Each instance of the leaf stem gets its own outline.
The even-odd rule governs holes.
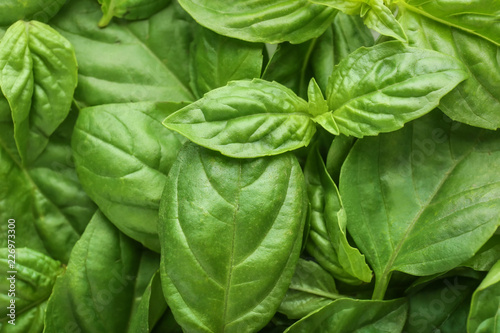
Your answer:
[[[392,272],[388,273],[384,273],[379,280],[377,277],[376,279],[374,291],[372,296],[372,300],[383,300],[389,283]]]

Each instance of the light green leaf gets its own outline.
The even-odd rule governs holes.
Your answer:
[[[91,106],[105,104],[150,101],[166,101],[173,102],[192,101],[194,97],[189,87],[189,65],[185,60],[189,58],[189,46],[192,40],[191,29],[192,23],[187,16],[175,2],[149,19],[135,22],[122,22],[112,23],[105,29],[101,29],[96,25],[102,13],[96,0],[79,0],[69,3],[50,23],[74,46],[79,65],[79,83],[75,93],[75,98],[81,106]]]
[[[294,319],[299,319],[316,310],[328,304],[333,300],[344,297],[338,293],[333,277],[319,265],[312,261],[308,261],[300,258],[297,265],[288,290],[278,310],[289,318]]]
[[[479,282],[473,279],[455,276],[435,281],[416,293],[409,295],[409,308],[408,319],[403,331],[409,333],[433,332],[448,333],[466,332],[466,325],[471,296]]]
[[[169,4],[170,0],[98,0],[101,5],[103,16],[99,22],[99,27],[103,27],[107,26],[113,17],[124,18],[130,20],[146,19],[164,8]]]
[[[206,93],[212,90],[226,85],[229,81],[236,80],[259,78],[261,74],[263,59],[263,45],[260,43],[251,43],[222,36],[202,27],[198,26],[195,39],[192,45],[192,49],[190,63],[191,86],[197,97],[201,97]]]
[[[362,9],[362,18],[367,27],[372,29],[378,32],[382,35],[392,37],[403,42],[407,42],[407,37],[403,29],[389,8],[384,4],[384,0],[370,0],[365,4],[363,5],[364,9]]]
[[[149,248],[159,252],[160,248],[157,232],[158,209],[161,196],[167,175],[185,138],[163,127],[160,121],[180,107],[178,103],[146,103],[112,104],[82,109],[75,127],[72,143],[77,171],[83,187],[90,197],[95,201],[102,211],[119,229],[130,237],[142,243]]]
[[[14,256],[6,247],[0,249],[0,268],[4,275],[0,281],[0,323],[5,326],[0,332],[9,331],[9,327],[17,328],[6,322],[14,319],[15,323],[26,328],[26,320],[21,318],[25,316],[39,318],[38,312],[43,312],[46,301],[49,297],[56,279],[63,271],[60,262],[32,249],[17,246],[17,240],[21,238],[21,234],[17,233],[17,238],[13,239],[15,247]],[[33,318],[32,327],[33,331],[37,331],[33,327],[40,327],[39,322]],[[23,332],[16,329],[15,332]],[[11,300],[15,300],[13,304]]]
[[[346,216],[337,187],[328,174],[323,161],[319,153],[318,146],[314,146],[309,153],[304,172],[309,200],[312,206],[311,227],[308,244],[306,248],[318,261],[327,270],[336,278],[351,284],[358,284],[371,281],[372,273],[365,261],[364,257],[357,248],[351,247],[347,240],[346,229]]]
[[[47,304],[47,300],[42,302],[20,314],[16,314],[15,326],[7,322],[7,320],[3,321],[0,321],[0,333],[43,333],[45,312]],[[8,321],[11,319],[7,317]]]
[[[500,1],[496,0],[470,0],[466,1],[458,0],[435,1],[421,0],[406,0],[397,2],[401,9],[405,9],[427,17],[433,20],[478,36],[495,44],[500,45]]]
[[[16,240],[17,247],[27,247],[45,254],[64,263],[68,261],[71,250],[85,228],[96,208],[94,204],[83,191],[74,169],[69,139],[76,116],[76,112],[71,112],[69,117],[65,121],[51,137],[46,149],[30,167],[23,167],[17,154],[13,137],[13,128],[12,121],[9,114],[5,121],[0,121],[1,132],[0,139],[0,176],[2,180],[0,188],[0,219],[6,221],[12,218],[17,221],[16,228],[17,232],[23,236]],[[7,224],[1,223],[0,232],[7,235]],[[7,238],[0,238],[0,247],[7,247]]]
[[[343,166],[340,179],[340,190],[347,214],[349,231],[356,243],[365,255],[375,273],[376,279],[374,298],[382,298],[392,271],[399,271],[414,275],[429,275],[450,270],[473,256],[493,234],[500,223],[500,176],[496,171],[500,165],[500,133],[483,131],[460,124],[453,124],[439,112],[435,112],[409,124],[399,131],[357,141]]]
[[[315,79],[313,77],[309,83],[308,89],[308,93],[309,113],[313,116],[318,116],[328,111],[328,106],[327,102],[324,98],[323,94]]]
[[[18,21],[7,30],[0,43],[0,87],[10,106],[14,127],[14,135],[19,154],[24,165],[28,165],[39,156],[47,144],[49,137],[68,115],[77,81],[77,66],[74,52],[70,43],[49,26],[36,21],[26,22]]]
[[[256,157],[279,154],[308,145],[316,130],[315,126],[308,113],[308,106],[307,102],[296,96],[293,91],[275,82],[269,82],[258,79],[250,81],[232,81],[227,86],[213,90],[205,95],[202,99],[187,106],[168,117],[163,123],[167,128],[177,131],[199,145],[218,151],[227,156],[243,158],[248,157]]]
[[[357,16],[352,16],[339,12],[336,16],[331,27],[325,31],[325,33],[317,39],[316,46],[311,56],[311,63],[314,76],[323,92],[326,92],[327,84],[329,78],[334,68],[340,61],[359,48],[363,46],[372,46],[374,42],[373,37],[369,29],[363,23],[362,19]]]
[[[489,271],[494,264],[500,259],[500,235],[497,229],[497,233],[491,237],[477,253],[473,257],[462,264],[462,266],[469,267],[477,271]]]
[[[254,42],[262,42],[274,44],[287,41],[296,44],[304,42],[322,34],[334,18],[336,10],[323,6],[314,4],[307,0],[275,0],[253,1],[241,1],[223,0],[219,1],[205,0],[180,0],[179,2],[194,19],[202,25],[222,35]]]
[[[302,233],[307,207],[304,181],[300,166],[292,153],[257,159],[232,159],[190,143],[185,145],[169,175],[160,210],[159,230],[162,249],[161,270],[162,286],[168,303],[177,321],[185,331],[208,332],[254,332],[265,326],[275,313],[288,288],[298,259],[301,247]],[[205,250],[214,244],[213,251]]]
[[[18,0],[2,0],[0,3],[0,26],[8,26],[19,20],[34,20],[42,22],[48,22],[61,8],[65,4],[66,0],[49,0],[45,1],[31,0],[22,1]]]
[[[334,8],[348,15],[359,15],[361,11],[363,4],[368,3],[366,2],[370,0],[309,0],[310,2]]]
[[[426,17],[401,8],[400,21],[407,32],[411,45],[422,48],[432,49],[449,55],[461,60],[469,73],[469,78],[460,84],[440,101],[439,108],[454,120],[475,126],[490,129],[500,128],[500,96],[498,86],[500,79],[500,59],[498,55],[500,51],[500,47],[481,38],[452,27],[435,22]]]
[[[45,321],[45,333],[57,333],[80,329],[84,332],[96,332],[121,333],[126,332],[129,324],[129,317],[133,308],[137,277],[142,274],[140,267],[142,246],[124,235],[107,220],[102,213],[97,212],[92,219],[84,233],[74,248],[65,274],[58,278],[47,306]]]
[[[500,261],[498,261],[491,269],[488,274],[473,294],[467,325],[467,332],[472,333],[496,333],[500,332]]]
[[[286,330],[285,333],[290,333],[331,332],[346,333],[355,332],[385,333],[388,332],[401,332],[405,322],[407,314],[407,304],[403,299],[388,301],[354,300],[352,299],[341,299],[334,301],[317,311],[310,314],[297,322]]]
[[[423,115],[430,111],[438,105],[441,98],[467,77],[466,71],[462,64],[454,58],[437,52],[408,47],[396,41],[383,43],[370,48],[360,48],[338,64],[330,78],[326,95],[329,107],[332,112],[323,114],[313,119],[334,134],[339,134],[333,130],[337,125],[341,133],[358,137],[393,131],[400,128],[407,122]]]

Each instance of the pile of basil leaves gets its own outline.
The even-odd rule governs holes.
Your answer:
[[[500,132],[500,0],[91,0],[3,0],[0,7],[0,272],[8,272],[8,219],[16,219],[15,326],[8,322],[10,280],[0,279],[0,332],[60,333],[215,332],[500,332]]]

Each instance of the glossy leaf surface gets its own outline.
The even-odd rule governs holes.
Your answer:
[[[499,225],[500,178],[496,171],[500,164],[500,138],[497,132],[489,132],[451,122],[439,112],[435,112],[413,122],[400,131],[358,141],[351,151],[342,169],[340,180],[340,190],[347,214],[349,231],[373,268],[377,280],[374,297],[382,297],[392,271],[396,270],[415,275],[428,275],[450,270],[473,256],[492,235]]]
[[[130,315],[134,299],[136,277],[139,271],[142,248],[139,244],[124,235],[107,220],[102,213],[97,212],[92,219],[84,233],[74,248],[65,274],[58,278],[47,306],[44,333],[71,331],[79,329],[85,332],[97,332],[122,333],[127,331],[128,320],[123,320]]]
[[[299,319],[316,310],[330,303],[331,301],[342,297],[338,292],[333,277],[316,263],[312,261],[308,261],[303,259],[299,259],[291,282],[288,290],[278,310],[289,318],[295,319]]]
[[[97,204],[105,215],[124,233],[156,251],[160,250],[157,233],[158,209],[161,196],[168,172],[175,160],[184,138],[162,126],[161,120],[178,108],[178,103],[131,103],[129,104],[112,104],[82,109],[76,124],[72,140],[77,171],[84,188],[89,195]]]
[[[289,333],[303,332],[305,333],[316,332],[334,332],[345,333],[358,331],[361,332],[381,333],[390,332],[401,332],[406,319],[407,305],[404,300],[379,301],[344,299],[339,299],[312,313],[297,322],[284,332]]]
[[[28,165],[36,159],[44,149],[48,142],[49,137],[68,115],[73,95],[77,82],[77,66],[73,48],[69,42],[49,26],[36,21],[26,22],[18,21],[7,30],[0,43],[0,87],[10,107],[14,124],[14,135],[19,154],[24,165]]]
[[[103,16],[99,22],[99,26],[103,27],[107,26],[113,17],[125,18],[131,20],[146,19],[166,7],[171,0],[98,0],[102,7]]]
[[[224,0],[215,2],[210,0],[180,0],[179,2],[194,19],[202,25],[222,35],[254,42],[277,43],[288,41],[292,43],[301,43],[322,34],[331,22],[336,14],[334,9],[312,3],[307,0],[288,0],[240,1]]]
[[[495,44],[500,45],[500,2],[497,0],[470,0],[466,1],[456,0],[437,1],[417,0],[406,0],[398,2],[401,7],[427,17],[433,20],[459,29],[476,35]]]
[[[500,261],[498,261],[491,269],[488,274],[473,294],[469,316],[468,318],[467,331],[471,333],[481,333],[492,332],[496,333],[500,331]]]
[[[178,132],[199,145],[218,151],[227,156],[244,158],[279,154],[308,145],[316,129],[308,113],[308,104],[289,89],[275,82],[269,82],[258,79],[250,81],[232,81],[227,86],[210,91],[201,99],[187,106],[168,117],[163,123],[168,128]]]
[[[191,86],[197,97],[201,97],[206,93],[212,90],[226,85],[229,81],[236,80],[259,78],[261,74],[263,59],[263,45],[260,43],[251,43],[219,35],[205,28],[198,27],[193,45],[190,61]]]
[[[348,243],[346,233],[346,215],[337,187],[328,174],[323,161],[316,146],[309,154],[304,171],[308,195],[311,205],[311,230],[306,248],[334,277],[348,283],[357,284],[370,281],[372,276],[370,268],[366,264],[364,256],[359,251]]]
[[[149,19],[135,22],[126,22],[112,23],[103,30],[96,25],[102,14],[99,4],[94,0],[80,0],[69,3],[50,23],[74,45],[79,66],[79,83],[75,93],[75,99],[83,106],[92,106],[101,104],[152,101],[168,101],[173,102],[192,101],[194,97],[189,87],[189,66],[185,59],[189,59],[189,45],[192,40],[191,31],[191,23],[178,5],[172,4]]]
[[[490,129],[500,128],[500,99],[498,85],[500,81],[500,59],[498,55],[500,51],[500,47],[479,37],[431,20],[422,15],[416,14],[407,10],[402,10],[400,20],[406,31],[411,45],[422,48],[434,49],[459,59],[465,65],[470,77],[460,84],[440,101],[439,108],[452,119],[475,126]]]
[[[177,321],[185,331],[212,332],[252,332],[264,327],[274,314],[285,294],[292,277],[301,247],[303,225],[307,208],[304,182],[300,167],[293,155],[289,154],[257,159],[232,159],[193,144],[186,144],[181,152],[169,175],[161,205],[159,230],[162,249],[161,270],[162,286],[168,303]],[[206,251],[208,244],[218,244],[212,251]]]
[[[358,137],[393,131],[401,127],[407,122],[423,115],[438,105],[441,98],[467,77],[466,71],[462,64],[453,58],[437,52],[408,47],[398,42],[386,42],[370,48],[362,48],[352,53],[337,66],[329,80],[326,96],[331,113],[325,113],[314,120],[334,134],[340,134],[334,130],[337,125],[341,133]]]

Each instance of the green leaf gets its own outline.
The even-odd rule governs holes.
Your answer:
[[[26,22],[18,21],[7,30],[0,43],[0,87],[10,106],[14,123],[14,135],[19,153],[24,165],[28,165],[39,156],[47,144],[49,137],[68,115],[77,81],[77,66],[74,52],[70,43],[49,26],[36,21]]]
[[[194,97],[189,87],[189,66],[185,59],[189,59],[189,46],[192,40],[191,30],[192,22],[186,19],[186,15],[175,2],[149,19],[135,22],[122,22],[112,23],[105,29],[101,29],[96,25],[102,13],[96,0],[77,0],[68,4],[50,23],[74,45],[79,67],[79,83],[75,93],[75,99],[83,106],[91,106],[103,104],[151,101],[166,101],[173,102],[192,101]]]
[[[319,86],[313,77],[309,83],[308,89],[308,93],[309,113],[313,116],[318,116],[328,111],[328,106],[327,102],[324,97]]]
[[[170,0],[98,0],[101,5],[103,16],[99,22],[99,27],[103,27],[107,26],[113,17],[123,18],[131,20],[146,19],[164,8],[169,4]]]
[[[2,182],[0,188],[0,219],[6,221],[12,218],[16,220],[16,231],[22,236],[16,240],[16,247],[27,247],[45,254],[66,264],[72,248],[83,232],[96,207],[83,190],[75,172],[72,157],[72,152],[69,141],[76,113],[72,113],[52,136],[45,150],[30,167],[23,167],[17,154],[13,137],[13,129],[12,120],[9,115],[5,121],[0,121],[1,132],[0,139],[0,178]],[[0,224],[0,232],[7,234],[7,224]],[[7,247],[7,238],[0,238],[0,247]]]
[[[467,326],[467,332],[472,333],[496,333],[500,332],[500,261],[498,261],[491,269],[488,274],[473,294]]]
[[[162,286],[168,303],[176,319],[185,331],[210,332],[231,332],[256,331],[266,325],[277,309],[290,283],[301,250],[302,233],[307,207],[304,180],[299,164],[292,154],[256,159],[232,159],[193,144],[187,144],[181,152],[169,175],[161,205],[159,230],[162,249],[161,270]],[[207,251],[207,246],[218,244],[212,251]]]
[[[315,256],[319,263],[336,278],[345,282],[358,285],[362,282],[370,282],[372,275],[370,268],[366,264],[364,257],[357,248],[351,247],[347,240],[346,229],[346,220],[345,211],[337,187],[328,174],[319,152],[317,144],[309,153],[304,172],[309,200],[312,206],[311,229],[306,249]]]
[[[98,332],[121,333],[126,332],[129,323],[128,319],[133,308],[136,277],[141,274],[140,265],[142,249],[140,245],[124,235],[107,220],[102,213],[97,212],[92,219],[84,233],[74,248],[65,274],[58,278],[47,306],[45,321],[45,333],[72,331],[80,328],[84,332]]]
[[[199,145],[218,151],[227,156],[243,158],[248,157],[257,157],[277,154],[307,146],[316,130],[314,125],[308,113],[308,104],[289,89],[275,82],[269,82],[258,79],[250,81],[232,81],[227,86],[210,91],[202,99],[187,106],[168,117],[163,123],[168,128],[176,131]]]
[[[370,0],[309,0],[310,2],[334,8],[348,15],[359,15],[361,11],[363,4],[368,3],[366,2]]]
[[[326,166],[328,173],[336,184],[338,184],[342,165],[347,157],[349,152],[356,140],[354,137],[346,136],[341,134],[336,136],[332,142],[328,151],[326,162]]]
[[[151,332],[156,324],[161,318],[167,309],[167,305],[161,288],[160,274],[158,270],[151,279],[142,296],[138,307],[131,318],[128,332],[133,333],[147,333]]]
[[[400,128],[407,122],[423,115],[430,111],[438,105],[441,98],[467,77],[466,71],[460,62],[449,56],[434,51],[411,48],[399,42],[386,42],[370,48],[360,48],[338,64],[330,78],[326,95],[329,107],[332,112],[323,114],[313,119],[333,134],[340,134],[333,130],[338,126],[340,133],[360,137],[393,131]]]
[[[498,57],[500,47],[481,38],[452,27],[435,22],[425,16],[414,13],[408,10],[401,10],[400,20],[406,31],[411,45],[422,48],[432,49],[449,55],[461,60],[469,73],[469,78],[460,84],[440,101],[439,108],[454,120],[475,126],[490,129],[500,128],[500,98],[498,92],[498,82],[500,82],[500,61]]]
[[[202,27],[198,26],[195,40],[192,45],[192,51],[190,60],[191,76],[191,86],[196,95],[200,97],[212,90],[226,85],[229,81],[236,80],[259,78],[261,74],[263,59],[263,45],[259,43],[251,43],[222,36]]]
[[[262,74],[262,78],[268,81],[275,81],[293,90],[299,97],[304,98],[307,96],[307,85],[312,75],[310,65],[311,56],[316,44],[316,39],[313,39],[300,44],[280,43],[277,48]]]
[[[373,37],[369,29],[363,23],[361,17],[348,15],[339,12],[336,16],[331,27],[325,31],[325,33],[317,39],[316,46],[311,56],[311,64],[314,76],[323,92],[326,92],[327,84],[329,78],[334,68],[340,61],[359,48],[363,46],[372,46],[374,43]]]
[[[447,0],[444,4],[440,1],[416,0],[397,1],[401,8],[417,13],[433,20],[450,26],[478,36],[495,44],[500,45],[500,2],[496,0],[471,0],[467,1],[457,0]]]
[[[34,20],[42,22],[48,22],[61,8],[65,4],[66,0],[50,0],[41,2],[37,0],[29,0],[25,1],[15,0],[2,0],[0,3],[0,26],[8,26],[19,20]]]
[[[361,11],[363,20],[367,27],[372,29],[378,32],[382,35],[392,37],[403,42],[407,42],[407,37],[403,29],[389,8],[384,4],[384,0],[369,0],[368,3],[364,4]]]
[[[460,124],[452,123],[437,111],[409,124],[399,131],[357,141],[343,166],[340,179],[340,190],[347,214],[349,231],[356,243],[365,255],[375,273],[376,279],[374,298],[382,298],[392,271],[399,271],[415,275],[429,275],[450,270],[473,256],[492,235],[500,223],[500,177],[496,171],[500,164],[500,133],[483,131]]]
[[[17,232],[17,239],[13,239],[16,243],[10,243],[16,245],[14,255],[9,250],[10,248],[0,248],[0,269],[4,272],[3,277],[0,281],[0,321],[7,326],[12,326],[6,322],[14,318],[16,325],[23,319],[17,317],[28,315],[38,317],[36,314],[44,309],[44,303],[49,297],[56,279],[63,271],[60,262],[29,248],[17,247],[17,240],[23,236]],[[7,315],[13,313],[8,307],[13,307],[14,315],[13,317]],[[13,268],[9,265],[15,262]],[[37,326],[34,320],[33,326]],[[22,323],[19,325],[26,327]],[[13,304],[11,300],[15,300]]]
[[[299,319],[316,310],[328,304],[333,300],[344,297],[339,295],[333,277],[319,265],[312,261],[308,261],[303,259],[299,259],[287,293],[282,301],[278,311],[284,314],[291,319]]]
[[[18,314],[16,312],[15,326],[8,323],[7,320],[3,321],[0,321],[0,333],[39,333],[43,332],[44,326],[44,320],[47,301],[43,301],[43,302],[22,313]],[[11,319],[7,317],[8,321]]]
[[[477,253],[473,257],[462,264],[464,267],[469,267],[477,271],[489,271],[494,264],[500,259],[500,235],[497,229],[497,233],[491,237]]]
[[[83,187],[88,194],[97,204],[105,215],[124,233],[155,251],[160,251],[157,229],[159,203],[167,175],[185,138],[163,127],[160,121],[180,107],[175,103],[145,103],[111,104],[82,109],[75,127],[72,143],[77,171]]]
[[[393,332],[401,332],[407,316],[407,304],[403,299],[388,301],[354,300],[352,299],[341,299],[334,301],[317,311],[310,314],[297,322],[286,330],[285,333],[335,332],[341,333],[360,332],[380,333]]]
[[[478,284],[478,280],[456,276],[435,281],[423,289],[413,294],[409,295],[409,307],[408,320],[403,331],[408,333],[435,332],[447,333],[466,332],[466,322],[472,293]]]
[[[287,41],[296,44],[301,43],[321,35],[332,21],[336,13],[334,9],[314,4],[307,0],[276,0],[252,1],[241,1],[223,0],[219,1],[203,0],[180,0],[179,2],[194,19],[202,25],[222,35],[254,42],[262,42],[274,44]]]

